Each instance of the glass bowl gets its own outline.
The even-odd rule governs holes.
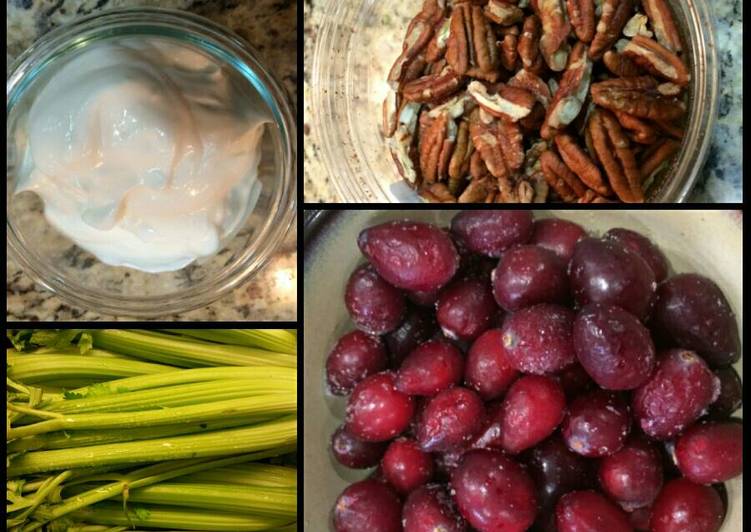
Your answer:
[[[457,211],[452,210],[324,211],[306,220],[304,272],[304,320],[305,326],[304,396],[305,412],[304,435],[304,530],[330,530],[330,512],[339,493],[349,484],[366,477],[372,470],[350,470],[338,464],[328,450],[330,436],[344,419],[345,399],[325,393],[325,360],[338,337],[354,328],[343,303],[345,284],[352,270],[364,260],[356,244],[357,235],[363,228],[390,220],[407,218],[446,226]],[[740,211],[620,210],[535,210],[536,218],[552,216],[575,221],[595,234],[600,234],[612,227],[630,228],[648,236],[664,251],[676,273],[693,271],[706,275],[717,283],[727,297],[739,323],[743,323],[742,290],[743,268],[742,223]],[[740,531],[742,522],[742,476],[726,483],[729,502],[722,532]],[[742,377],[742,357],[734,366]],[[742,417],[742,409],[733,415]]]
[[[328,0],[322,8],[323,16],[313,56],[311,75],[311,131],[319,137],[325,169],[342,202],[417,202],[422,200],[400,177],[381,134],[382,104],[387,92],[386,76],[401,48],[408,22],[418,13],[420,2],[398,2],[391,0]],[[667,0],[672,8],[686,47],[686,56],[691,67],[691,81],[688,88],[688,122],[681,149],[668,171],[650,187],[646,195],[649,202],[684,202],[695,182],[708,153],[712,132],[717,115],[719,68],[713,18],[707,0]]]
[[[140,8],[110,11],[55,30],[41,39],[19,57],[9,70],[7,85],[7,139],[15,139],[15,128],[21,127],[23,114],[44,80],[54,72],[56,59],[76,53],[89,44],[137,36],[155,36],[200,49],[251,87],[270,119],[263,136],[258,174],[261,191],[254,207],[247,207],[248,213],[238,229],[215,255],[199,259],[180,270],[162,273],[150,273],[106,264],[77,246],[48,223],[43,214],[43,203],[36,194],[26,192],[15,195],[17,149],[9,141],[7,156],[7,244],[9,255],[35,280],[70,304],[107,314],[152,317],[181,312],[207,305],[245,282],[261,269],[284,239],[296,216],[296,135],[295,122],[282,87],[269,70],[258,61],[256,52],[244,41],[226,29],[198,16],[174,10]]]

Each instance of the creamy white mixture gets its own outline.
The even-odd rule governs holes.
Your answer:
[[[253,205],[261,189],[257,177],[261,140],[267,118],[249,88],[213,59],[195,49],[163,39],[148,38],[91,45],[59,67],[34,100],[16,143],[23,149],[16,192],[33,191],[43,198],[47,220],[72,240],[107,264],[127,266],[149,272],[178,270],[198,258],[218,252],[223,239],[236,231]]]

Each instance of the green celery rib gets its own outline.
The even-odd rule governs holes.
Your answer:
[[[277,329],[164,329],[170,333],[182,335],[225,344],[240,345],[251,347],[257,347],[287,354],[296,354],[296,337],[285,330]]]
[[[161,506],[146,505],[128,506],[128,516],[124,515],[122,505],[115,503],[100,503],[71,513],[70,517],[94,524],[130,525],[130,521],[134,524],[148,527],[189,530],[242,532],[247,531],[260,531],[286,525],[291,521],[285,518],[232,513],[208,512],[201,510],[194,510]]]
[[[269,395],[256,396],[178,407],[136,412],[75,414],[67,414],[62,417],[38,422],[33,424],[12,428],[7,431],[8,440],[61,430],[124,429],[223,419],[248,415],[281,415],[295,412],[297,404],[295,393]]]
[[[9,355],[7,359],[7,376],[12,379],[30,383],[38,382],[52,378],[58,379],[73,378],[106,378],[130,377],[137,375],[176,372],[178,368],[157,364],[144,362],[71,355],[54,355],[50,354],[40,355],[30,354],[28,355]]]
[[[95,346],[101,348],[138,357],[183,367],[214,366],[245,366],[270,365],[288,367],[296,367],[296,356],[247,347],[210,344],[185,340],[166,334],[157,337],[153,334],[144,334],[134,331],[103,329],[91,331]]]
[[[257,464],[253,463],[231,468],[218,468],[176,478],[176,482],[220,482],[255,486],[270,487],[294,488],[297,484],[297,470],[293,468],[268,464]]]
[[[81,467],[90,467],[125,464],[136,464],[151,461],[171,460],[219,456],[257,451],[296,443],[297,416],[286,416],[277,420],[243,428],[214,431],[206,434],[190,435],[139,441],[99,445],[80,448],[30,452],[16,457],[10,461],[7,471],[8,479],[27,474]]]

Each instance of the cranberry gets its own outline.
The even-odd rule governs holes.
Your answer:
[[[332,453],[338,462],[345,466],[350,468],[361,469],[372,467],[378,464],[384,453],[387,447],[386,443],[380,442],[368,442],[357,439],[346,430],[344,426],[340,426],[333,434],[331,440],[331,447]]]
[[[460,512],[473,528],[481,532],[494,532],[498,531],[517,532],[525,531],[534,521],[536,512],[536,500],[533,481],[519,464],[497,451],[481,450],[474,450],[465,454],[460,464],[454,471],[451,478],[451,484],[455,494],[454,497]]]
[[[495,303],[488,283],[479,279],[468,278],[454,282],[441,291],[437,304],[436,318],[446,336],[453,339],[472,340],[484,331],[490,327],[491,320],[498,308]]]
[[[577,362],[568,366],[558,373],[557,377],[562,387],[567,398],[573,398],[590,390],[593,386],[594,382],[589,375],[579,363]]]
[[[446,490],[441,485],[429,485],[417,488],[408,496],[403,508],[403,520],[404,532],[467,532],[466,522],[458,515]]]
[[[423,450],[430,452],[445,452],[459,447],[468,442],[479,430],[484,410],[483,402],[475,392],[461,387],[455,387],[441,392],[430,400],[421,414],[417,429],[417,439]]]
[[[411,395],[434,395],[440,391],[460,382],[463,374],[464,362],[461,352],[446,340],[431,340],[420,345],[405,358],[397,374],[396,388],[402,392]]]
[[[717,366],[729,365],[739,360],[741,349],[736,317],[722,291],[712,280],[697,274],[681,274],[671,277],[659,286],[653,322],[658,333],[672,343],[671,347],[680,347],[697,352],[712,365]]]
[[[686,479],[678,478],[667,483],[653,505],[650,523],[652,532],[719,532],[723,517],[723,506],[719,495],[712,487],[695,484]]]
[[[522,210],[476,210],[461,212],[454,217],[451,223],[451,232],[465,247],[471,251],[493,257],[499,257],[503,251],[515,245],[528,242],[532,234],[533,226],[533,219],[530,211]]]
[[[502,327],[503,341],[507,359],[519,370],[526,373],[545,374],[559,371],[575,362],[575,355],[572,332],[575,314],[568,308],[553,304],[539,304],[519,311],[507,317]]]
[[[487,404],[481,424],[480,429],[470,441],[469,447],[476,449],[484,449],[503,450],[501,431],[503,407],[503,402],[499,400]]]
[[[430,338],[437,330],[437,326],[433,314],[423,309],[413,307],[408,309],[405,319],[399,327],[393,331],[384,336],[384,340],[390,356],[391,364],[392,368],[397,369],[408,354],[420,344]]]
[[[643,258],[651,268],[658,283],[664,280],[668,274],[668,262],[666,257],[652,241],[640,233],[624,228],[612,228],[605,233],[604,238],[615,240],[625,247]]]
[[[573,451],[588,457],[600,457],[610,455],[620,450],[630,430],[630,417],[627,405],[617,394],[600,390],[596,390],[574,400],[569,407],[569,411],[563,423],[562,434],[567,446]]]
[[[631,438],[622,449],[610,456],[603,458],[599,467],[599,479],[604,492],[628,511],[651,504],[657,496],[662,486],[663,477],[660,452],[644,438]]]
[[[370,336],[361,331],[351,331],[340,338],[328,356],[326,364],[327,380],[328,387],[332,394],[345,395],[351,392],[357,383],[366,377],[386,369],[388,361],[387,356],[382,344],[378,338]]]
[[[627,514],[603,496],[593,491],[575,491],[562,496],[557,504],[556,513],[558,532],[606,532],[633,532]]]
[[[345,294],[345,304],[353,321],[358,328],[368,333],[377,335],[386,333],[398,327],[402,320],[405,310],[405,302],[402,293],[382,279],[370,265],[364,265],[354,271],[347,284]]]
[[[391,443],[383,457],[382,466],[384,475],[387,480],[398,492],[405,494],[426,483],[432,478],[434,471],[433,459],[430,454],[423,452],[414,441],[404,438],[400,438]]]
[[[707,484],[726,481],[741,474],[743,465],[743,424],[732,421],[723,422],[701,423],[691,427],[676,440],[675,453],[678,466],[683,475],[691,481],[702,484]]]
[[[503,335],[501,329],[492,329],[485,332],[476,339],[468,351],[465,368],[465,382],[467,386],[477,391],[484,400],[491,400],[502,396],[518,375],[518,371],[512,366],[502,345],[502,339]]]
[[[634,316],[617,306],[598,304],[589,304],[581,310],[574,321],[573,330],[573,343],[578,360],[587,372],[600,387],[612,390],[624,390],[636,388],[645,382],[654,370],[655,360],[655,348],[648,329]]]
[[[715,374],[718,378],[720,382],[720,393],[718,397],[710,406],[709,411],[712,418],[717,419],[723,419],[728,417],[738,409],[742,403],[742,394],[743,392],[742,383],[738,374],[732,367],[727,367],[715,370]]]
[[[497,302],[504,310],[513,312],[538,303],[565,303],[569,296],[569,286],[565,264],[554,252],[538,246],[530,245],[516,247],[504,253],[491,276],[493,287],[493,294]]]
[[[575,299],[581,305],[592,303],[601,303],[619,306],[635,315],[639,319],[644,320],[650,312],[656,287],[654,274],[648,264],[639,256],[625,249],[617,242],[592,238],[584,238],[576,244],[570,267],[571,285]]]
[[[565,405],[565,397],[559,384],[551,378],[535,375],[529,375],[522,377],[512,384],[503,402],[500,415],[501,427],[501,446],[509,453],[516,454],[538,443],[549,436],[561,422],[563,418]]]
[[[579,225],[569,221],[555,218],[537,220],[534,224],[534,230],[531,243],[543,247],[552,251],[567,263],[572,257],[575,245],[577,241],[586,236],[585,230]]]
[[[375,532],[401,532],[401,504],[398,497],[388,486],[375,480],[370,479],[355,483],[347,487],[340,495],[335,504],[333,514],[335,532],[360,532],[364,530]]]
[[[371,376],[360,382],[355,388],[349,400],[346,412],[346,428],[351,434],[360,439],[368,441],[383,441],[391,439],[401,433],[408,426],[415,409],[413,398],[397,390],[395,384],[395,375],[391,372],[383,372]]]
[[[657,439],[666,439],[674,436],[699,417],[702,413],[719,395],[719,380],[709,369],[701,358],[693,352],[679,349],[665,351],[658,359],[657,368],[650,379],[635,391],[633,397],[633,406],[634,416],[646,434]]]
[[[450,237],[438,227],[425,223],[402,221],[395,221],[368,228],[361,232],[358,238],[358,246],[362,252],[374,266],[376,270],[390,284],[408,291],[434,291],[446,284],[455,274],[459,265],[459,255]]]

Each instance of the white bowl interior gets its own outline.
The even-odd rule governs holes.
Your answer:
[[[332,346],[341,335],[354,328],[343,304],[344,285],[351,272],[363,259],[356,245],[356,237],[363,228],[388,220],[405,218],[430,222],[446,226],[456,211],[349,211],[338,216],[335,223],[328,226],[312,247],[306,246],[304,286],[305,361],[304,366],[304,529],[309,530],[330,530],[330,511],[339,493],[350,483],[365,477],[369,471],[348,470],[334,461],[328,450],[329,437],[343,419],[345,400],[324,393],[325,359]],[[554,216],[575,221],[597,235],[612,227],[624,227],[638,231],[652,239],[667,254],[674,272],[699,272],[715,280],[726,295],[738,319],[742,324],[742,233],[741,214],[737,211],[654,211],[617,211],[613,210],[581,211],[535,210],[537,218]],[[742,477],[726,482],[729,502],[728,513],[722,528],[723,532],[742,530]],[[734,367],[742,376],[742,359]],[[742,417],[742,409],[736,415]]]

